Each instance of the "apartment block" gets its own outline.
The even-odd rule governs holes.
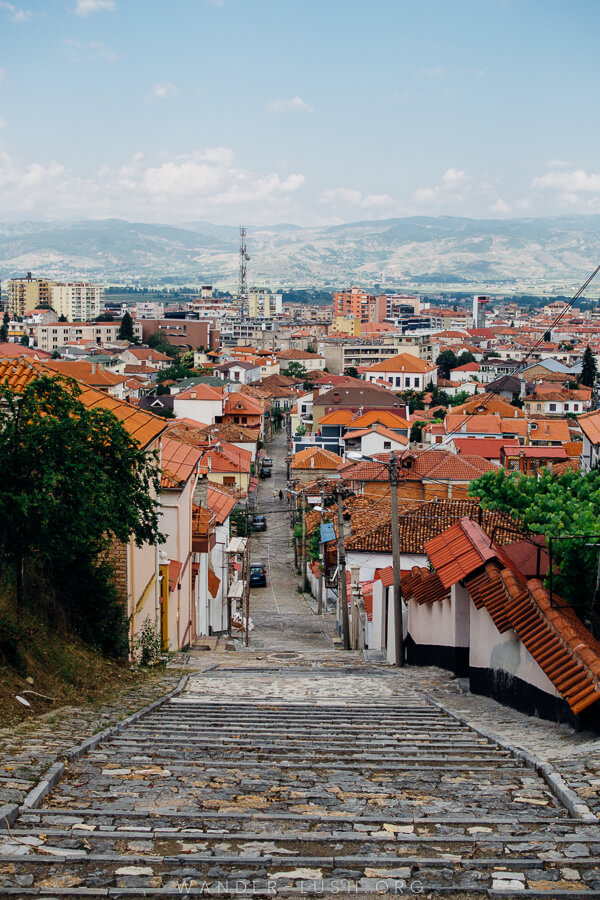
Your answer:
[[[81,321],[86,322],[98,317],[103,309],[104,291],[103,286],[84,282],[72,282],[68,283],[53,283],[50,288],[50,302],[58,316],[65,316],[69,322]]]
[[[50,304],[51,281],[45,279],[32,277],[32,273],[28,272],[25,278],[7,280],[6,291],[7,308],[9,315],[23,317],[41,304]]]
[[[75,341],[84,341],[93,342],[99,345],[113,342],[118,339],[118,334],[121,322],[101,323],[72,322],[68,323],[54,322],[56,323],[32,325],[27,328],[28,332],[33,339],[36,347],[51,352]],[[142,325],[135,321],[133,325],[134,336],[142,340]]]
[[[282,293],[273,294],[269,289],[252,289],[249,294],[248,299],[248,316],[253,319],[260,317],[267,318],[282,314]]]
[[[362,322],[381,322],[387,315],[387,298],[383,296],[377,297],[368,293],[357,287],[348,289],[334,293],[333,316],[354,317]]]

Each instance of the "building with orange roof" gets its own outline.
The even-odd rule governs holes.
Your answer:
[[[430,383],[437,384],[437,366],[409,353],[401,353],[388,359],[374,364],[364,370],[365,381],[369,383],[377,383],[386,385],[398,391],[412,390],[421,391]]]
[[[600,465],[600,410],[596,410],[582,415],[578,417],[578,424],[583,434],[583,441],[580,458],[580,467],[582,471],[588,472],[596,468]]]
[[[304,448],[295,454],[290,464],[291,478],[306,483],[321,477],[338,478],[337,468],[344,463],[342,457],[331,451],[318,446]]]
[[[45,363],[46,368],[52,369],[59,374],[76,379],[120,399],[127,399],[127,378],[123,375],[116,374],[93,362],[81,360],[57,360],[47,359]]]
[[[366,427],[355,429],[348,429],[343,436],[346,451],[358,451],[365,455],[371,456],[377,453],[381,453],[404,450],[408,444],[408,438],[404,435],[376,423]]]
[[[591,389],[584,388],[575,390],[563,389],[557,389],[556,384],[545,387],[540,385],[529,395],[523,399],[523,408],[527,415],[562,416],[570,414],[578,415],[589,410],[591,402]]]
[[[208,424],[214,424],[222,419],[226,393],[220,388],[216,388],[203,384],[198,384],[174,395],[173,408],[176,419],[187,418]]]
[[[520,570],[522,554],[511,553],[511,542],[501,543],[488,527],[480,525],[474,514],[462,518],[424,544],[429,566],[415,567],[402,578],[402,589],[408,612],[408,660],[414,664],[439,665],[469,677],[471,692],[486,695],[529,714],[568,723],[577,728],[599,722],[598,705],[600,698],[600,643],[583,624],[574,611],[560,597],[551,596],[540,580],[541,572],[534,578]],[[518,527],[513,535],[518,540]]]
[[[260,434],[264,434],[265,421],[265,412],[263,404],[256,399],[244,393],[235,391],[227,394],[224,401],[221,419],[223,424],[232,424],[239,425],[258,430]]]

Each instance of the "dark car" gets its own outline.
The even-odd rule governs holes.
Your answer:
[[[262,515],[254,515],[252,519],[252,526],[253,530],[258,531],[266,531],[267,527],[266,517]]]
[[[249,581],[250,587],[265,587],[267,583],[266,578],[266,570],[264,564],[260,563],[252,563],[250,566],[250,576]]]
[[[272,474],[272,471],[270,466],[265,468],[264,463],[263,465],[260,472],[260,478],[263,479],[267,478],[271,478]]]

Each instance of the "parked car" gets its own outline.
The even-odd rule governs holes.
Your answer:
[[[250,587],[266,587],[267,582],[266,579],[266,569],[263,563],[251,563],[250,568],[250,577],[249,579]]]
[[[260,471],[260,477],[261,479],[270,478],[272,477],[272,472],[271,467],[266,467],[263,465]]]
[[[256,531],[267,531],[267,526],[266,517],[263,515],[254,515],[252,519],[252,529]]]
[[[265,467],[272,468],[273,462],[271,458],[265,457],[262,460],[262,466]]]

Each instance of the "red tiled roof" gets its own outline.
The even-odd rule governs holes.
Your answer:
[[[394,580],[393,566],[387,566],[389,567],[375,569],[374,580],[381,580],[384,587],[388,587],[393,586]]]
[[[459,455],[465,455],[475,454],[486,459],[500,459],[500,451],[502,447],[511,448],[520,446],[518,439],[490,438],[461,438],[453,437],[453,443],[456,448]]]
[[[402,596],[407,599],[414,598],[419,604],[435,602],[449,597],[449,591],[442,583],[437,572],[430,572],[428,568],[414,566],[410,572],[404,575],[401,580]]]
[[[170,489],[183,486],[197,468],[201,457],[201,451],[185,443],[165,435],[162,441],[161,463],[163,472],[161,483],[162,489]]]
[[[485,532],[465,515],[453,526],[425,544],[425,551],[445,587],[449,588],[483,565],[487,561],[498,557],[498,548],[494,547]]]
[[[208,589],[212,597],[216,599],[218,592],[221,583],[221,579],[216,575],[213,569],[209,567],[208,572]]]
[[[523,583],[512,571],[504,570],[502,575],[507,601],[506,605],[508,618],[519,638],[576,715],[600,699],[600,642],[596,640],[571,609],[559,598],[555,598],[556,606],[551,605],[549,593],[538,580],[533,579]]]
[[[318,447],[310,447],[296,453],[291,464],[291,469],[298,470],[315,469],[336,470],[343,462],[342,458],[330,451],[326,449]]]
[[[192,400],[219,401],[223,401],[223,391],[219,388],[214,388],[208,385],[203,384],[199,384],[176,394],[175,396],[177,400]]]
[[[366,372],[381,372],[385,374],[389,372],[426,373],[435,371],[436,366],[408,353],[401,353],[389,359],[381,361],[365,369]]]
[[[207,505],[213,515],[215,521],[219,524],[223,524],[233,509],[237,501],[235,496],[220,489],[221,488],[212,484],[208,487],[207,500]]]
[[[176,560],[169,560],[168,576],[169,584],[169,592],[172,592],[176,589],[182,567],[182,563]]]

